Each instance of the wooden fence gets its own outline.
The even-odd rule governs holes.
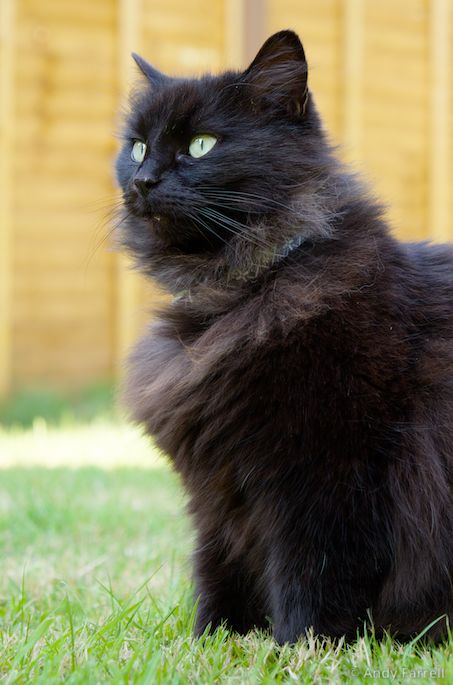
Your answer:
[[[310,81],[319,107],[333,138],[343,146],[343,155],[366,173],[390,208],[389,217],[397,234],[405,239],[453,239],[453,151],[452,64],[453,0],[190,0],[0,0],[0,393],[29,385],[81,385],[114,373],[145,320],[147,308],[160,294],[129,271],[123,259],[107,250],[108,210],[116,196],[111,169],[116,149],[117,112],[132,75],[131,49],[139,52],[169,74],[196,74],[229,66],[244,66],[267,34],[282,28],[294,28],[302,36],[311,68]]]

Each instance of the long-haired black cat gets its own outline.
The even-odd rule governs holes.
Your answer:
[[[307,64],[301,42],[292,31],[271,35],[247,70],[190,80],[167,77],[136,56],[146,81],[132,100],[116,172],[125,197],[121,240],[144,272],[159,281],[175,297],[153,322],[131,356],[127,395],[132,414],[168,455],[185,483],[198,539],[194,562],[195,594],[199,598],[196,634],[224,623],[239,632],[271,624],[277,642],[294,642],[311,627],[320,635],[354,637],[366,621],[403,639],[418,633],[434,621],[429,633],[434,639],[443,636],[452,608],[453,305],[453,251],[451,247],[400,243],[390,236],[379,206],[333,155],[307,87]]]

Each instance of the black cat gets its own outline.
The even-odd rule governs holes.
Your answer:
[[[453,307],[453,251],[451,247],[400,243],[390,236],[379,206],[333,155],[307,87],[307,66],[302,45],[293,31],[282,31],[268,39],[247,71],[191,80],[165,77],[139,57],[134,57],[148,82],[133,97],[116,172],[125,197],[120,239],[142,269],[176,296],[156,319],[131,356],[127,395],[132,414],[172,460],[190,495],[190,508],[198,535],[195,563],[196,594],[199,598],[197,634],[224,621],[237,632],[272,624],[276,640],[293,642],[310,627],[323,635],[352,637],[370,619],[378,632],[387,629],[404,640],[437,619],[429,635],[440,638],[452,613]]]

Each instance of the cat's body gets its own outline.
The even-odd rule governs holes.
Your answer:
[[[287,102],[270,102],[268,80],[264,104],[255,104],[264,91],[246,101],[254,116],[277,128],[286,114],[292,152],[293,174],[279,187],[276,180],[287,160],[278,158],[261,182],[240,161],[223,168],[223,185],[208,166],[211,178],[192,179],[194,193],[201,187],[209,210],[214,197],[230,223],[208,222],[219,214],[203,213],[207,242],[200,244],[182,216],[184,208],[166,212],[162,195],[147,215],[130,185],[136,176],[118,169],[130,214],[123,239],[144,268],[179,296],[163,311],[133,353],[127,392],[132,412],[171,459],[184,480],[198,537],[195,565],[196,594],[199,598],[197,633],[224,622],[241,632],[270,623],[279,642],[294,641],[309,627],[324,635],[352,637],[369,617],[379,630],[387,628],[404,638],[415,635],[437,618],[452,614],[453,301],[453,250],[447,247],[399,244],[390,237],[377,205],[365,197],[361,186],[333,160],[302,81]],[[281,79],[286,64],[286,83],[292,80],[300,55],[297,38],[287,31],[270,39],[248,72]],[[155,72],[148,72],[160,109],[181,91],[189,102],[198,86],[181,82],[157,83]],[[207,80],[221,95],[243,76],[226,74],[223,81]],[[236,230],[213,244],[211,231],[228,225]],[[445,617],[430,632],[436,637],[445,630]],[[152,205],[155,185],[146,190],[146,201]],[[268,155],[264,142],[256,154]],[[294,147],[299,126],[300,148]],[[241,186],[241,173],[251,185]]]

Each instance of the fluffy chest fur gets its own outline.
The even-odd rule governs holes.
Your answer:
[[[394,319],[381,334],[370,336],[366,329],[367,300],[358,293],[349,294],[338,302],[339,311],[321,310],[313,316],[301,296],[297,311],[291,310],[285,294],[274,285],[236,305],[232,310],[203,321],[194,315],[188,303],[177,302],[167,316],[153,325],[133,356],[129,395],[137,419],[145,424],[159,446],[171,457],[192,497],[192,510],[196,518],[209,519],[235,555],[260,540],[265,546],[267,534],[260,524],[284,514],[285,496],[298,498],[299,506],[331,531],[336,521],[360,516],[361,527],[369,517],[361,508],[364,492],[367,498],[393,459],[387,447],[393,439],[393,450],[397,449],[394,422],[405,420],[411,393],[400,373],[411,364],[412,346],[399,342],[399,323]],[[315,530],[307,523],[306,544],[313,547]]]

